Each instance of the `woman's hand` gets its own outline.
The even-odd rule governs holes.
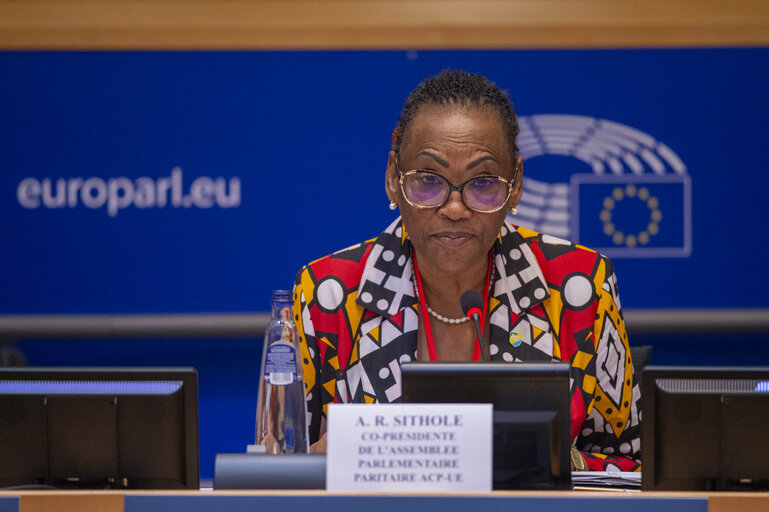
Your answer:
[[[584,457],[580,451],[576,447],[572,445],[570,450],[571,468],[572,471],[588,471],[587,463]]]
[[[310,453],[326,453],[326,433],[324,433],[316,443],[313,443],[310,447]]]

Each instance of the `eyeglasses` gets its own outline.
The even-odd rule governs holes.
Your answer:
[[[491,175],[476,176],[457,186],[452,185],[445,177],[432,171],[419,169],[411,170],[401,174],[396,164],[396,172],[399,176],[399,184],[404,197],[409,204],[420,209],[436,208],[440,207],[446,203],[453,191],[458,191],[464,205],[470,209],[480,213],[492,213],[501,209],[510,198],[517,173],[517,165],[512,181],[508,180],[499,176]]]

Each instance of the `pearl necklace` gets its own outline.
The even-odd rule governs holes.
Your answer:
[[[470,319],[467,315],[460,318],[449,318],[442,315],[433,310],[425,301],[428,311],[431,316],[440,321],[444,323],[451,324],[460,324],[469,321]],[[418,288],[416,284],[415,276],[412,274],[412,283],[415,294],[417,299],[419,299],[419,293]],[[491,289],[491,285],[493,281],[493,276],[494,270],[492,266],[492,275],[489,281],[489,289]]]
[[[459,318],[451,318],[445,317],[435,311],[427,304],[428,313],[433,317],[442,322],[450,324],[460,324],[469,321],[470,318],[466,316]],[[415,284],[414,289],[417,299],[419,299],[419,293]]]

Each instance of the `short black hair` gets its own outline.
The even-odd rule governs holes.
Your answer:
[[[498,113],[506,133],[513,160],[517,158],[519,149],[516,142],[516,138],[519,132],[519,127],[514,109],[506,91],[502,90],[484,76],[459,70],[447,69],[432,77],[426,79],[412,91],[406,101],[397,125],[392,149],[398,155],[405,131],[413,120],[420,108],[426,105],[446,106],[451,105],[466,107],[487,107]]]

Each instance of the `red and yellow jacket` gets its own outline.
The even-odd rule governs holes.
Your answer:
[[[572,438],[591,470],[640,471],[640,390],[633,378],[633,368],[619,300],[616,278],[610,260],[583,246],[506,223],[493,247],[493,278],[489,308],[489,345],[491,359],[513,363],[524,361],[570,361]],[[312,262],[298,272],[294,293],[294,313],[300,333],[311,442],[316,442],[329,403],[387,403],[400,401],[400,363],[416,359],[419,306],[411,280],[413,272],[411,243],[399,218],[376,238]]]

